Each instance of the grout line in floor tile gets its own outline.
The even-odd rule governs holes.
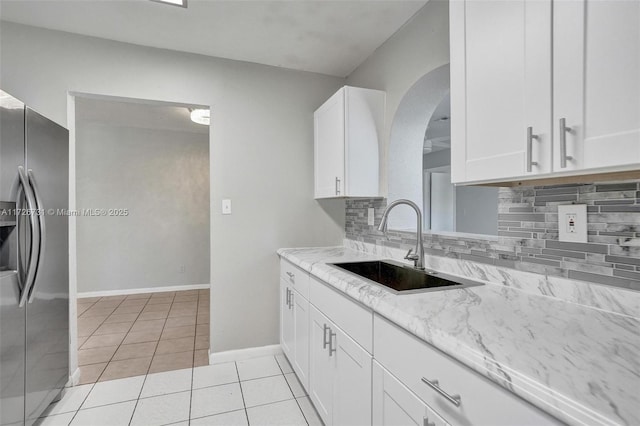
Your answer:
[[[234,412],[241,411],[245,411],[246,413],[246,409],[234,409],[236,410],[225,411],[214,414],[210,414],[203,416],[201,416],[190,418],[190,422],[192,420],[196,420],[209,417],[217,416]]]
[[[125,335],[123,339],[118,346],[116,350],[107,363],[104,369],[101,373],[96,379],[95,383],[98,383],[100,379],[114,359],[113,359],[120,348],[123,344],[133,325],[137,322],[142,312],[142,309],[136,317],[132,325]],[[114,313],[112,312],[102,323],[101,325],[105,323],[105,321]],[[148,299],[143,306],[143,310],[148,303],[150,299]],[[118,307],[126,300],[126,296],[120,303]],[[135,377],[134,375],[129,377]],[[93,332],[92,334],[91,336],[93,336]],[[122,377],[125,378],[127,377]]]
[[[274,358],[276,362],[276,363],[280,369],[287,385],[289,387],[290,391],[293,396],[293,398],[298,406],[298,407],[304,418],[307,425],[310,425],[308,420],[295,394],[289,382],[286,378],[286,374],[285,374],[283,369],[275,355],[274,354]],[[297,377],[296,375],[296,380],[298,380]],[[305,396],[306,394],[306,389],[305,391]]]
[[[147,379],[148,374],[145,374],[142,385],[139,392],[138,396],[135,403],[134,409],[131,414],[131,417],[128,424],[130,426],[134,416],[139,402],[141,398],[142,393]]]
[[[95,383],[88,384],[86,384],[91,386],[91,387],[90,391],[87,394],[82,401],[77,410],[76,409],[70,421],[69,420],[69,424],[71,424],[84,404],[94,388],[96,383],[94,382]]]
[[[193,392],[194,371],[194,367],[192,365],[191,372],[191,383],[189,392],[190,392],[189,408],[188,419],[188,425],[190,425],[191,421],[191,415]]]
[[[290,397],[292,398],[288,398],[279,400],[271,401],[271,402],[254,405],[250,407],[245,407],[246,409],[250,408],[254,408],[261,407],[269,405],[287,401],[293,400],[297,399],[294,397]]]
[[[240,380],[239,370],[238,369],[237,362],[234,361],[234,365],[236,370],[236,372],[238,379],[238,384],[241,392],[241,396],[243,401],[243,406],[248,425],[250,425],[247,409],[246,403],[245,401],[241,383]]]
[[[162,335],[164,332],[169,316],[169,314],[173,305],[175,298],[175,293],[170,304],[169,311],[167,312],[167,316],[165,317],[165,321],[164,323],[154,350],[151,361],[147,370],[147,375],[150,374],[150,370],[155,358],[157,354],[157,350],[162,339]],[[193,368],[193,360],[192,358],[192,363],[191,368]],[[175,371],[173,370],[166,370],[169,371]]]
[[[82,313],[77,315],[78,319],[79,318],[86,312],[94,306],[100,299],[96,300],[98,301],[92,302],[88,302],[91,303],[91,306],[84,311]],[[78,298],[76,296],[76,313],[77,311],[77,307],[78,303],[77,302]]]
[[[137,399],[128,399],[126,400],[120,401],[103,404],[90,407],[82,408],[81,408],[76,411],[90,410],[88,409],[100,408],[102,407],[115,405],[127,402],[137,401]]]
[[[243,380],[239,380],[239,382],[244,383],[242,382],[247,382],[259,380],[269,378],[280,376],[283,376],[284,378],[284,373],[276,373],[278,374],[274,374],[266,376],[254,378]],[[285,379],[286,381],[286,378]]]

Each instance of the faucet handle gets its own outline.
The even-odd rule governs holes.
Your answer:
[[[409,260],[415,261],[420,258],[419,257],[418,255],[414,253],[412,255],[413,249],[409,249],[409,250],[404,258],[404,259]]]

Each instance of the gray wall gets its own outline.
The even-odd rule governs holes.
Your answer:
[[[451,151],[452,150],[448,149],[438,151],[429,153],[423,155],[423,170],[425,170],[447,166],[451,165]]]
[[[456,227],[456,232],[492,235],[498,235],[498,197],[499,189],[494,187],[464,186],[458,186],[456,189],[456,209],[455,213]]]
[[[401,101],[409,89],[424,75],[437,68],[449,63],[449,2],[442,0],[430,0],[416,15],[348,76],[346,81],[349,85],[382,90],[386,91],[385,132],[382,138],[384,143],[380,148],[380,186],[383,190],[383,195],[387,194],[388,169],[387,162],[392,124]],[[424,122],[421,138],[422,138],[428,122]],[[421,173],[417,168],[416,175],[420,179]]]
[[[2,87],[59,123],[67,124],[67,91],[169,101],[210,106],[213,111],[210,139],[211,217],[211,352],[274,344],[278,343],[278,258],[275,252],[278,247],[315,246],[340,244],[344,235],[344,201],[328,201],[320,204],[313,200],[313,111],[346,82],[342,79],[234,61],[144,47],[1,22],[0,39]],[[222,217],[220,207],[222,198],[232,198],[234,214]]]
[[[79,120],[76,124],[76,189],[78,209],[128,209],[128,216],[78,216],[77,221],[77,256],[78,292],[149,288],[197,284],[209,284],[210,263],[209,174],[209,134],[138,127],[121,127],[117,124],[96,123]],[[77,100],[76,109],[94,107],[96,101]]]

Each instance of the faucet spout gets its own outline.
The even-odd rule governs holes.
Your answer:
[[[416,239],[417,241],[415,250],[410,250],[405,257],[405,259],[414,261],[414,267],[417,269],[424,270],[424,252],[422,232],[422,214],[420,208],[415,203],[410,200],[404,199],[400,199],[394,201],[388,205],[383,214],[378,230],[385,233],[386,236],[388,217],[392,209],[401,204],[407,205],[411,207],[415,210],[417,217],[417,222]]]

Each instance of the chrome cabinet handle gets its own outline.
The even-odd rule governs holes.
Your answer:
[[[289,309],[292,309],[294,304],[294,295],[295,295],[293,291],[290,291],[290,294]]]
[[[436,422],[429,422],[429,421],[428,417],[423,417],[423,426],[436,426],[435,423]]]
[[[461,395],[450,395],[441,388],[440,389],[438,380],[428,380],[424,377],[420,380],[426,384],[432,389],[436,391],[448,401],[457,407],[461,405]]]
[[[562,117],[559,121],[560,149],[560,159],[561,165],[560,163],[561,168],[566,168],[567,164],[567,160],[572,160],[574,157],[566,155],[566,133],[572,131],[572,128],[566,126],[566,119]]]
[[[326,349],[329,343],[327,340],[327,331],[331,329],[325,324],[323,326],[323,349]]]
[[[20,184],[24,193],[28,208],[31,213],[29,216],[29,220],[31,231],[31,245],[26,276],[23,287],[22,293],[20,297],[19,307],[23,307],[27,300],[31,287],[34,282],[38,259],[37,253],[39,253],[40,234],[39,223],[36,222],[35,214],[38,213],[34,207],[36,204],[26,176],[23,167],[19,165],[18,170]]]
[[[339,177],[336,177],[335,180],[335,187],[336,195],[340,195],[340,183],[341,181]]]
[[[288,308],[290,305],[290,291],[288,287],[286,289],[286,304]]]
[[[287,276],[289,277],[292,282],[295,282],[295,274],[290,272],[286,272]]]
[[[527,162],[526,171],[531,173],[532,169],[532,166],[537,166],[538,164],[537,162],[533,161],[532,156],[533,146],[533,140],[539,140],[539,135],[533,134],[533,129],[531,126],[527,128],[527,150],[526,154],[527,158]]]
[[[39,240],[37,258],[37,262],[34,271],[33,284],[29,292],[28,304],[32,302],[35,296],[35,291],[38,284],[37,279],[39,270],[41,266],[44,257],[46,238],[46,227],[44,211],[45,211],[34,174],[32,170],[27,170],[27,176],[34,196],[36,207],[39,213],[38,215],[39,229]]]

